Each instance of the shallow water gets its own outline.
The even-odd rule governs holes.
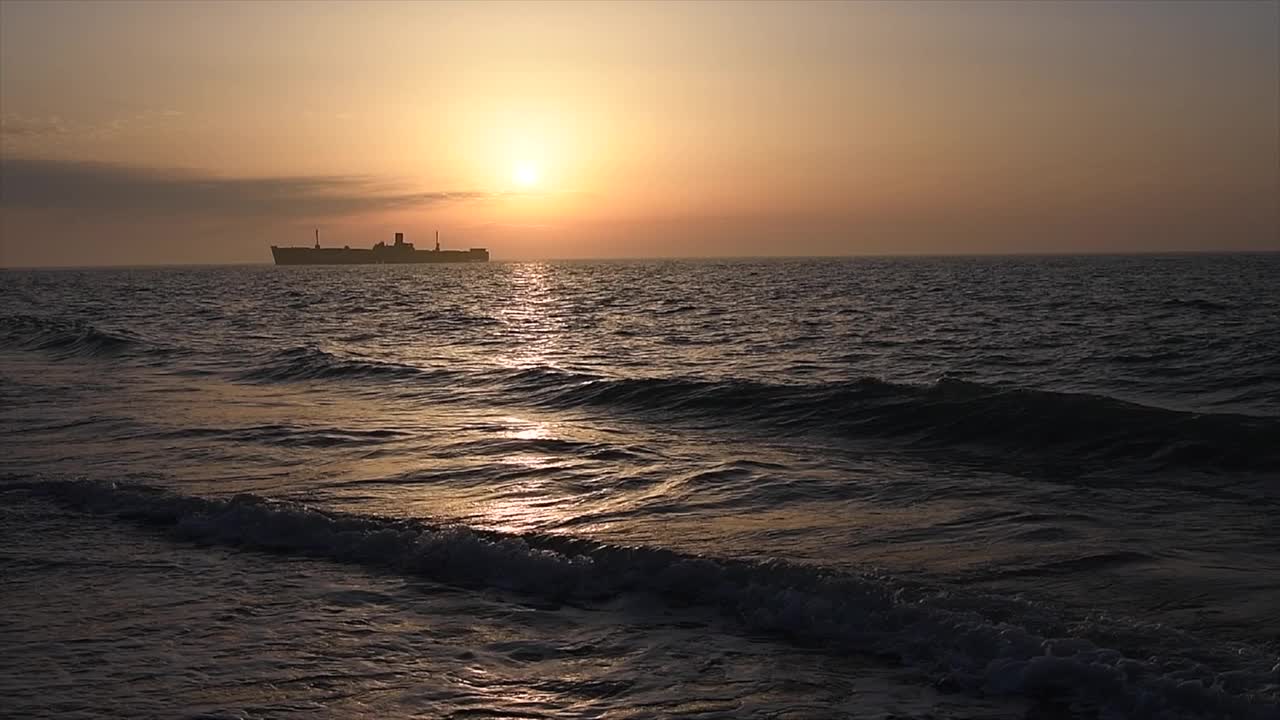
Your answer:
[[[24,716],[225,714],[231,716],[535,716],[986,717],[1045,715],[1276,717],[1280,686],[1280,501],[1280,255],[1231,256],[551,263],[442,267],[283,268],[263,267],[7,272],[0,274],[0,467],[8,618],[0,624],[1,696]]]

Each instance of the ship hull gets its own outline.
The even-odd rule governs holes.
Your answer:
[[[479,248],[467,250],[398,250],[390,249],[283,247],[271,246],[272,256],[276,265],[349,265],[372,264],[433,264],[486,262],[490,259],[487,250]]]

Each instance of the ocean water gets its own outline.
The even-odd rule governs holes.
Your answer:
[[[1280,718],[1280,254],[1169,257],[959,258],[501,263],[474,266],[248,267],[6,271],[0,275],[0,710],[5,717],[903,718],[1138,717]]]

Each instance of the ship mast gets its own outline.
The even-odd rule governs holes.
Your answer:
[[[318,228],[316,228],[315,231],[315,249],[319,250],[320,246],[318,236]]]

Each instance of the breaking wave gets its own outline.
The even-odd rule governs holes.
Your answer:
[[[938,682],[969,692],[1020,695],[1080,703],[1120,717],[1187,717],[1280,718],[1280,665],[1261,653],[1234,649],[1232,670],[1215,670],[1198,661],[1206,651],[1157,655],[1100,646],[1031,608],[1011,613],[1012,601],[930,589],[881,576],[844,573],[807,565],[720,559],[641,547],[625,547],[557,536],[505,534],[455,526],[326,511],[251,495],[220,499],[195,497],[144,486],[9,477],[0,489],[48,498],[83,512],[110,516],[159,529],[177,538],[270,552],[311,556],[467,586],[505,589],[555,601],[589,603],[628,593],[644,593],[673,606],[713,607],[750,630],[841,652],[888,656],[928,671]],[[1143,629],[1131,624],[1129,637]]]

